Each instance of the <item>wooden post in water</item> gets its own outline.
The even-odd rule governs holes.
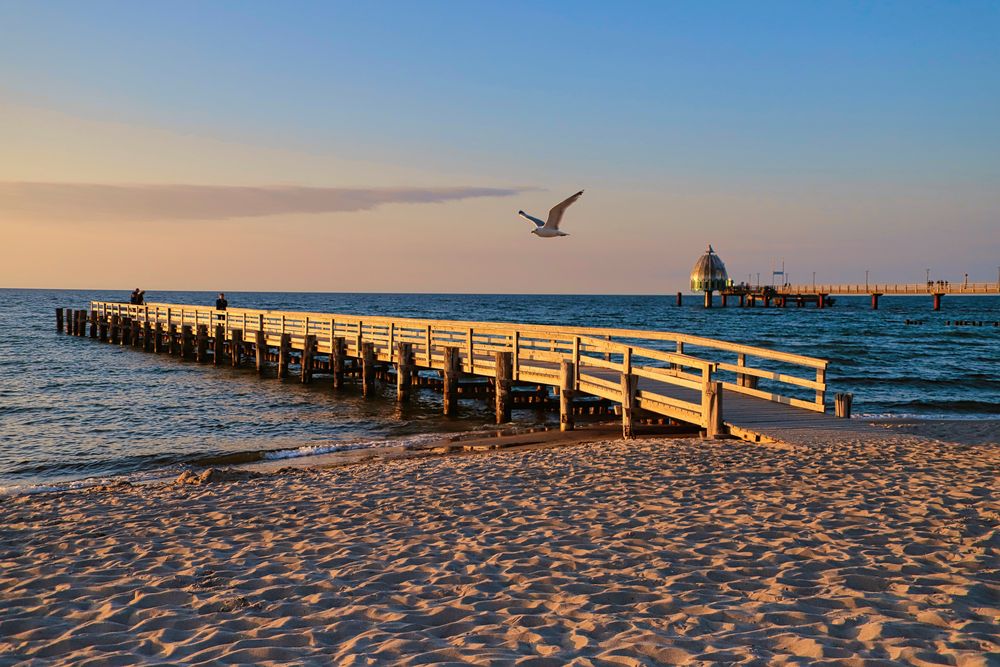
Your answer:
[[[291,337],[290,333],[282,333],[280,337],[279,346],[279,353],[277,375],[278,379],[283,379],[287,377],[289,360],[291,345]]]
[[[65,333],[71,336],[72,332],[73,310],[68,308],[64,310],[65,318]]]
[[[206,363],[208,360],[208,354],[207,350],[208,344],[208,325],[204,324],[197,325],[196,342],[196,361],[200,363]]]
[[[374,396],[375,390],[375,352],[374,343],[370,342],[361,342],[360,355],[362,367],[362,393],[365,398]]]
[[[682,307],[682,292],[677,292],[676,299],[676,306],[680,307],[681,305]]]
[[[121,325],[121,335],[120,346],[131,346],[132,320],[128,317],[123,317]]]
[[[933,311],[940,311],[941,305],[941,299],[944,295],[940,293],[934,293],[933,296]]]
[[[100,342],[107,343],[108,341],[108,322],[102,317],[98,325],[98,337]]]
[[[230,334],[231,338],[230,343],[230,350],[232,366],[234,368],[240,367],[242,363],[243,349],[243,343],[242,339],[243,333],[243,329],[232,329]]]
[[[193,345],[192,344],[192,330],[191,325],[184,324],[181,328],[181,341],[180,358],[187,360],[192,358]]]
[[[224,357],[225,333],[225,326],[222,324],[216,324],[214,332],[213,343],[213,366],[221,366]]]
[[[112,314],[110,324],[110,344],[118,344],[120,336],[120,315],[116,314]]]
[[[723,433],[722,406],[722,383],[717,381],[710,381],[705,383],[703,388],[702,407],[705,431],[708,438],[714,438]]]
[[[304,337],[303,350],[300,359],[300,368],[301,382],[305,384],[310,383],[312,379],[314,354],[317,344],[317,335],[309,334]]]
[[[406,402],[410,400],[412,377],[414,370],[414,362],[411,342],[397,342],[396,347],[397,381],[397,401],[402,402]]]
[[[871,310],[879,310],[879,297],[882,295],[879,293],[871,293]]]
[[[560,431],[570,431],[574,430],[573,403],[573,399],[575,392],[575,367],[572,361],[562,360],[560,366]]]
[[[709,309],[713,307],[713,292],[710,290],[706,290],[704,294],[704,308]]]
[[[267,348],[266,341],[266,336],[263,330],[258,329],[255,333],[255,351],[256,369],[259,374],[264,375],[265,369]]]
[[[496,405],[496,424],[503,424],[511,421],[513,373],[513,361],[511,352],[497,351],[495,355],[495,367],[496,381],[495,385]]]
[[[140,344],[140,325],[138,319],[132,319],[130,323],[130,340],[132,348],[138,348]]]
[[[168,323],[167,332],[167,351],[171,356],[175,356],[178,354],[177,333],[177,325],[174,323]]]
[[[143,322],[143,332],[142,336],[143,342],[143,351],[150,352],[153,348],[153,341],[152,328],[148,319]]]
[[[56,330],[61,333],[63,329],[63,308],[56,308]]]
[[[443,413],[446,415],[454,415],[457,410],[457,404],[458,382],[460,374],[460,364],[459,349],[455,347],[443,347],[444,361],[442,373],[443,377]]]
[[[154,353],[161,353],[163,349],[163,327],[161,322],[156,321],[153,326],[153,334],[152,349]]]
[[[835,393],[835,416],[839,418],[850,418],[853,398],[853,393]]]
[[[90,328],[89,332],[90,338],[95,339],[97,338],[97,333],[98,317],[96,309],[92,309],[90,312]]]
[[[346,343],[345,338],[340,336],[332,338],[331,363],[332,379],[333,389],[339,390],[343,389],[345,359],[345,349]]]

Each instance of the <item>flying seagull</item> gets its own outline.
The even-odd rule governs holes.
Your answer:
[[[549,238],[563,236],[567,236],[568,234],[559,230],[559,226],[566,209],[578,199],[584,192],[581,190],[553,207],[549,212],[547,220],[543,222],[544,221],[527,214],[523,210],[519,210],[517,214],[536,225],[530,232],[540,237]]]

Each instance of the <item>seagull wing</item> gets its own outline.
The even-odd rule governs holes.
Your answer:
[[[541,220],[525,213],[524,211],[518,211],[518,215],[531,222],[538,228],[544,227],[545,223]]]
[[[584,192],[581,190],[553,207],[550,211],[544,227],[549,229],[558,230],[565,210],[578,199]]]

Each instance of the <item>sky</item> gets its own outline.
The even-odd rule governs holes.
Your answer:
[[[857,282],[914,282],[931,279],[997,281],[1000,264],[1000,2],[280,2],[11,2],[0,2],[0,287],[312,291],[665,294],[687,289],[691,267],[710,242],[738,281],[784,264],[791,282]],[[518,209],[543,217],[551,206],[581,188],[585,195],[565,214],[563,239],[536,239]]]

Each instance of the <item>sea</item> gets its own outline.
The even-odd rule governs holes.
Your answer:
[[[480,400],[461,401],[457,417],[441,416],[440,397],[429,389],[415,389],[412,403],[400,406],[387,395],[387,400],[363,400],[356,389],[335,394],[324,380],[309,385],[257,375],[253,371],[201,365],[58,333],[55,329],[55,308],[85,309],[90,300],[128,301],[128,291],[21,289],[0,290],[0,493],[27,493],[77,487],[110,481],[160,478],[203,466],[305,457],[349,449],[437,440],[449,434],[494,430],[492,408]],[[869,297],[837,297],[832,308],[726,308],[703,309],[701,296],[689,294],[678,308],[675,296],[418,294],[227,292],[230,306],[350,314],[667,330],[704,336],[829,359],[828,392],[853,392],[855,415],[863,418],[1000,419],[1000,300],[999,296],[945,296],[940,312],[932,312],[930,296],[882,297],[879,310],[871,311]],[[216,294],[207,292],[148,291],[146,302],[213,304]],[[527,409],[514,411],[514,427],[528,429],[552,424],[559,417]]]

